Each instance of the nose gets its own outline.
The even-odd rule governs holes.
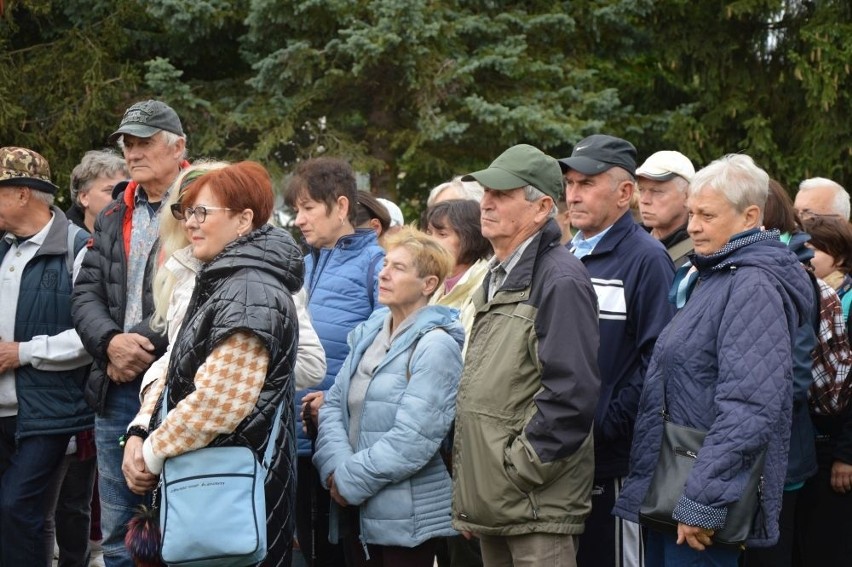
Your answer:
[[[387,274],[387,266],[383,266],[379,272],[378,276],[379,280],[383,280],[387,279],[388,275]]]
[[[648,191],[639,191],[639,202],[644,205],[646,205],[650,204],[650,192]]]
[[[687,230],[688,234],[691,236],[700,232],[701,228],[701,224],[698,215],[689,215],[688,219]]]
[[[305,220],[304,213],[300,210],[296,215],[294,222],[295,225],[300,228],[305,224]]]
[[[186,219],[184,222],[186,229],[193,229],[198,228],[200,224],[196,218],[195,214],[188,214],[188,212],[184,214],[186,215]]]

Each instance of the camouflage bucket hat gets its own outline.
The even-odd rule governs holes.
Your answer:
[[[59,188],[51,182],[50,169],[47,160],[40,154],[32,150],[19,147],[2,147],[0,151],[0,186],[24,186],[54,195]]]

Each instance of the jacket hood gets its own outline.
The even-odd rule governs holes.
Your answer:
[[[226,277],[241,269],[250,268],[268,273],[281,282],[293,294],[302,287],[304,279],[304,264],[302,253],[289,233],[284,230],[267,224],[228,244],[221,253],[203,267],[199,273],[199,280],[214,280]]]
[[[762,231],[755,229],[735,236],[728,244],[715,254],[708,256],[692,255],[693,262],[703,276],[709,273],[748,267],[760,268],[776,279],[795,305],[800,316],[800,323],[810,319],[814,303],[814,291],[809,277],[794,252],[779,240],[779,230]]]

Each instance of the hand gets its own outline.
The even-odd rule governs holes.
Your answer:
[[[324,391],[308,392],[303,398],[301,407],[303,419],[302,427],[305,434],[309,433],[306,425],[304,421],[305,412],[308,411],[311,419],[318,429],[319,409],[324,402]]]
[[[832,465],[831,474],[831,485],[834,491],[843,494],[852,491],[852,465],[839,461],[834,461]]]
[[[158,477],[150,472],[146,467],[142,452],[143,440],[138,436],[131,436],[126,440],[122,465],[122,470],[129,489],[135,494],[142,495],[152,490],[156,486]]]
[[[705,547],[712,545],[712,537],[715,532],[714,530],[697,527],[679,523],[677,527],[677,544],[680,545],[685,541],[692,549],[699,551],[705,550]]]
[[[21,365],[19,355],[19,342],[4,342],[0,341],[0,373],[2,373],[19,368]]]
[[[476,537],[474,533],[469,531],[460,531],[461,534],[466,540],[470,540]]]
[[[348,503],[340,494],[337,489],[336,485],[334,481],[333,473],[328,476],[327,483],[331,497],[336,503],[342,507],[347,507]]]
[[[155,347],[148,338],[136,333],[121,333],[112,337],[107,348],[107,354],[109,361],[107,372],[108,376],[115,382],[128,382],[133,380],[147,369],[156,358],[153,354]]]

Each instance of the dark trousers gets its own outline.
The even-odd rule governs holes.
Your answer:
[[[435,543],[436,545],[436,556],[438,567],[482,567],[483,563],[479,540],[478,538],[467,539],[462,536],[456,536],[452,537],[438,538]]]
[[[584,533],[579,537],[579,547],[577,551],[577,566],[582,567],[643,567],[645,551],[644,532],[639,525],[613,516],[611,512],[623,484],[623,478],[595,478],[593,483],[592,500],[592,511],[586,521]]]
[[[794,563],[794,553],[798,552],[797,537],[795,522],[797,503],[801,490],[783,492],[782,506],[779,521],[780,538],[777,544],[768,548],[747,548],[740,558],[740,564],[744,567],[791,567]]]
[[[799,535],[797,541],[801,547],[800,552],[801,562],[794,563],[795,567],[852,567],[852,493],[841,494],[834,491],[830,485],[831,469],[821,464],[818,473],[807,481],[800,492],[796,513],[796,529]]]
[[[42,566],[46,564],[44,540],[45,500],[52,476],[62,459],[71,435],[67,434],[26,437],[15,443],[16,417],[0,418],[0,567]]]
[[[647,542],[647,553],[645,558],[647,567],[736,567],[740,553],[737,549],[729,547],[709,546],[703,551],[695,551],[685,543],[680,545],[676,544],[677,537],[674,533],[665,534],[648,529]]]
[[[405,547],[368,544],[362,543],[360,539],[360,527],[358,507],[348,507],[344,512],[347,525],[345,543],[350,550],[353,563],[353,567],[433,567],[436,549],[435,540],[428,540],[413,548]]]
[[[297,536],[302,556],[309,567],[343,567],[348,564],[345,559],[343,546],[332,544],[328,541],[330,497],[329,492],[322,487],[318,474],[309,456],[298,456],[297,473],[296,524]]]
[[[54,537],[59,549],[59,558],[58,567],[88,567],[90,552],[89,547],[91,504],[97,463],[95,459],[79,460],[76,454],[65,455],[53,478],[46,500],[45,547],[48,559],[52,560],[54,548]]]

